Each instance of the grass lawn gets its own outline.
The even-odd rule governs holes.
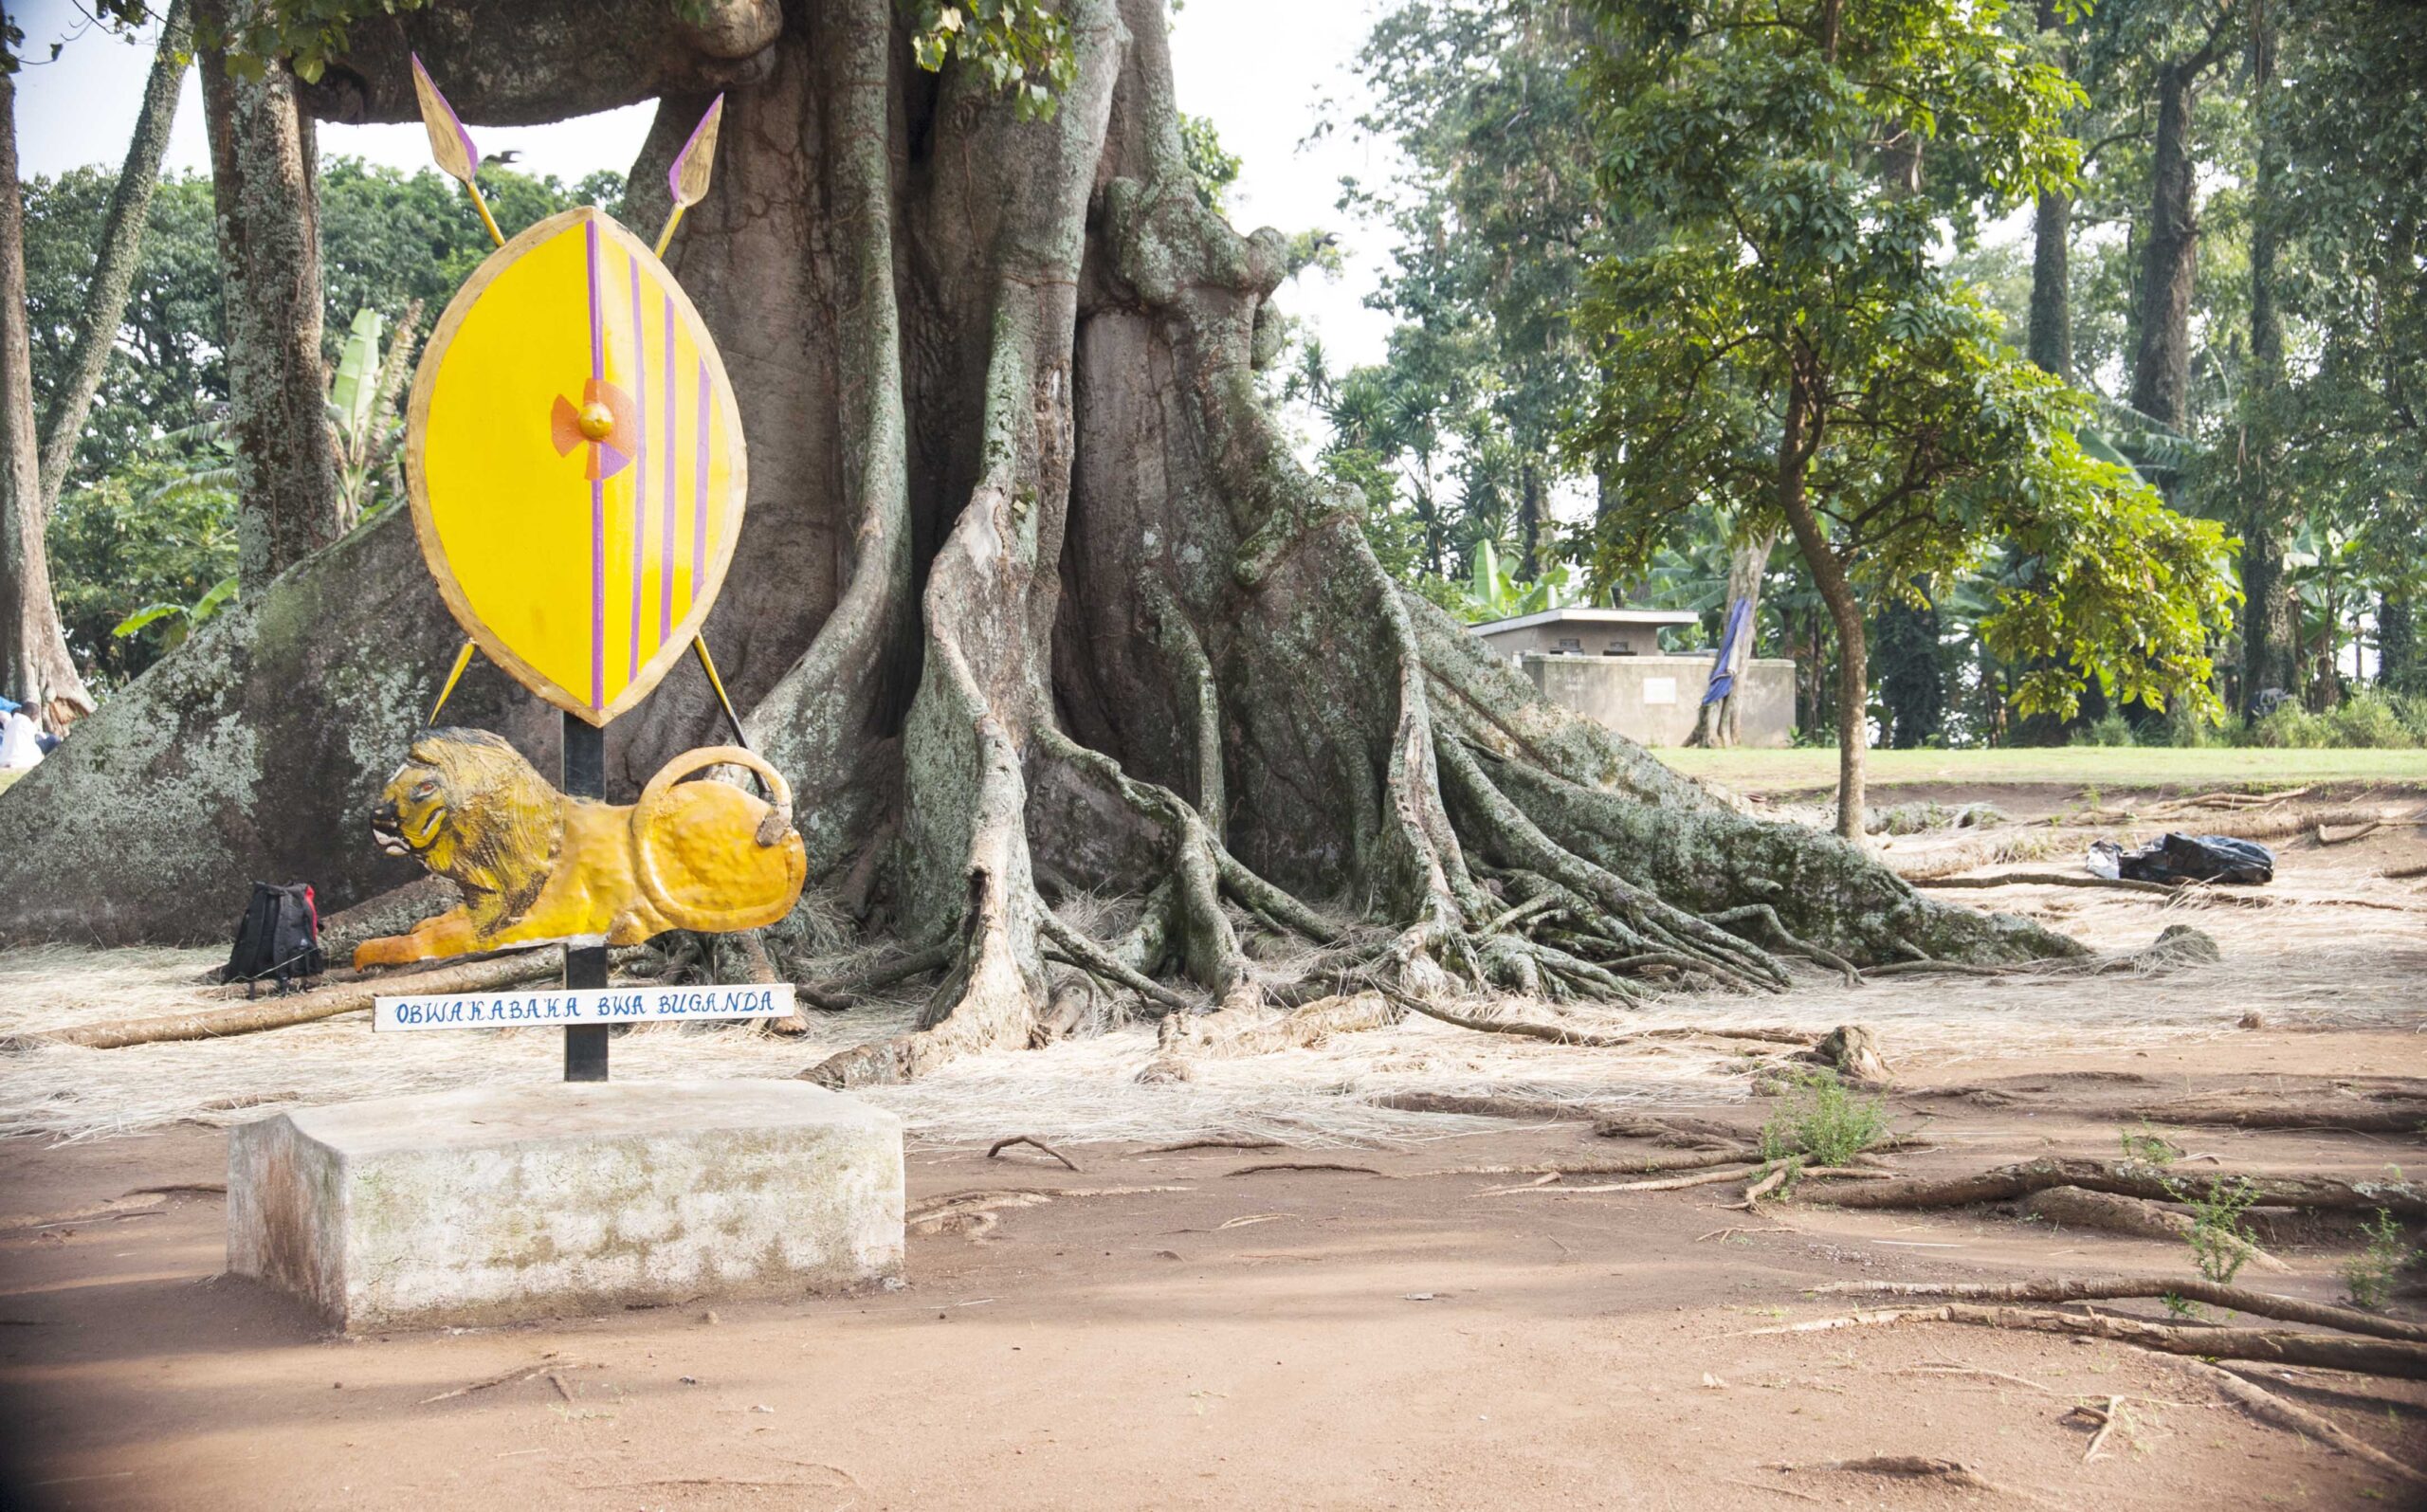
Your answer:
[[[1905,784],[2046,784],[2078,787],[2285,787],[2316,783],[2427,785],[2427,750],[2322,749],[2310,750],[2061,747],[1971,750],[1871,751],[1867,757],[1868,783],[1874,789]],[[1834,788],[1838,757],[1835,749],[1733,750],[1660,749],[1655,754],[1677,770],[1745,792],[1790,792]]]

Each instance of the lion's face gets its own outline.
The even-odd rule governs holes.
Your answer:
[[[414,857],[430,871],[472,889],[512,893],[544,873],[553,859],[561,822],[561,802],[555,789],[506,741],[486,732],[443,728],[429,732],[412,744],[407,759],[384,789],[370,821],[374,840],[387,855]]]
[[[390,780],[373,815],[372,835],[384,853],[397,857],[425,853],[438,841],[451,808],[443,776],[437,767],[410,758]]]

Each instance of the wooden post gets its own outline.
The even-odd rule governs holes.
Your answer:
[[[562,715],[561,789],[569,797],[604,798],[604,731],[569,713]],[[575,1025],[565,1029],[564,1081],[606,1083],[609,1079],[609,1026],[601,1025]],[[602,988],[608,985],[608,951],[603,940],[595,945],[566,945],[563,978],[566,989]]]

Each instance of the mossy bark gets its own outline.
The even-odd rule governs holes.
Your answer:
[[[238,444],[238,575],[248,592],[339,537],[343,522],[326,410],[314,134],[311,119],[299,109],[294,76],[275,61],[247,75],[231,66],[222,52],[201,55],[202,94],[212,161],[215,220],[225,295],[229,390],[228,426]],[[226,0],[202,0],[200,18],[210,31],[225,31]]]
[[[1932,902],[1829,836],[1750,819],[1611,733],[1558,710],[1379,568],[1346,497],[1301,468],[1257,402],[1251,361],[1286,262],[1277,233],[1242,237],[1198,200],[1180,148],[1161,0],[1066,0],[1079,68],[1050,120],[1026,120],[972,76],[916,72],[890,0],[787,5],[777,32],[746,59],[705,54],[671,31],[634,87],[666,97],[636,183],[713,85],[728,91],[718,186],[685,222],[671,261],[725,350],[752,440],[752,517],[708,634],[758,745],[789,774],[820,898],[942,968],[921,1029],[836,1058],[821,1074],[842,1084],[910,1076],[955,1053],[1030,1043],[1069,972],[1141,991],[1158,1010],[1207,1007],[1249,1016],[1301,991],[1268,976],[1242,942],[1254,930],[1305,938],[1331,963],[1420,996],[1465,979],[1571,996],[1639,997],[1648,969],[1770,992],[1789,981],[1779,956],[2018,958],[2078,949],[2033,926]],[[374,884],[353,814],[395,759],[454,639],[396,529],[377,527],[282,578],[236,623],[206,632],[99,718],[119,741],[158,719],[261,753],[294,730],[336,795],[295,826],[320,852],[284,851],[271,872],[343,879],[334,902]],[[428,35],[462,65],[441,81],[472,121],[531,110],[528,55],[493,79],[462,35],[502,12],[479,3],[371,27],[324,98],[403,115],[402,49]],[[262,680],[259,615],[390,573],[389,603],[334,626],[346,667],[386,667],[391,683],[287,709],[242,692]],[[86,809],[86,854],[171,792],[173,784],[73,753],[0,801],[0,855],[33,838],[19,800]],[[630,786],[715,728],[705,690],[684,672],[611,733],[611,785]],[[215,920],[263,856],[257,828],[219,839],[190,822],[184,889],[216,873]],[[1080,891],[1143,899],[1135,929],[1094,939],[1055,906]],[[170,697],[168,667],[213,657],[223,703]],[[152,893],[113,915],[128,938],[194,915]],[[623,103],[584,65],[557,96],[562,114]],[[260,774],[229,769],[212,796],[259,813]],[[593,24],[611,40],[657,10],[603,7]],[[475,706],[523,709],[490,679]]]

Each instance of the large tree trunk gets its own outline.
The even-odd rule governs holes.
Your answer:
[[[1943,735],[1946,707],[1946,687],[1940,653],[1940,622],[1936,605],[1925,599],[1919,606],[1899,599],[1887,604],[1877,617],[1877,678],[1883,709],[1883,742],[1893,750],[1923,748]],[[1915,582],[1916,591],[1927,591],[1926,579]]]
[[[2192,155],[2192,115],[2199,81],[2216,59],[2221,29],[2198,53],[2165,60],[2159,67],[2152,155],[2150,201],[2141,239],[2142,267],[2130,402],[2134,408],[2181,432],[2187,426],[2190,350],[2190,312],[2195,288],[2199,231],[2195,161]]]
[[[2070,304],[2070,238],[2072,197],[2058,191],[2039,194],[2035,214],[2035,246],[2026,355],[2033,363],[2069,383],[2073,379],[2073,344]]]
[[[2252,96],[2258,137],[2249,257],[2251,352],[2238,440],[2239,533],[2242,539],[2242,710],[2257,716],[2263,692],[2295,688],[2297,611],[2285,564],[2292,527],[2279,477],[2280,418],[2275,411],[2285,374],[2284,329],[2277,301],[2276,266],[2281,236],[2281,159],[2268,108],[2275,72],[2274,25],[2263,0],[2256,0],[2251,25]]]
[[[1518,524],[1520,559],[1517,575],[1526,581],[1538,580],[1542,574],[1541,537],[1546,511],[1543,479],[1539,464],[1530,456],[1520,465],[1520,505]]]
[[[23,241],[23,216],[14,120],[14,74],[0,74],[0,693],[25,703],[31,715],[54,733],[94,707],[68,651],[51,586],[45,536],[47,515],[44,505],[34,410]]]
[[[2069,193],[2053,190],[2037,195],[2026,354],[2035,366],[2070,383],[2073,377],[2073,341],[2070,301],[2070,238],[2072,199]],[[2035,23],[2042,33],[2057,30],[2064,23],[2063,9],[2056,0],[2038,0]]]
[[[1060,972],[1183,979],[1190,1003],[1244,1014],[1301,985],[1268,977],[1240,945],[1246,925],[1326,942],[1325,962],[1426,994],[1460,983],[1585,996],[1639,996],[1647,965],[1759,992],[1789,980],[1773,950],[2003,960],[2079,949],[2022,920],[1933,902],[1831,836],[1751,819],[1607,731],[1538,701],[1530,684],[1381,571],[1349,506],[1299,467],[1259,404],[1250,360],[1259,316],[1286,267],[1281,236],[1240,237],[1195,194],[1177,133],[1161,0],[1067,0],[1078,70],[1050,121],[1024,120],[971,69],[916,72],[891,0],[800,0],[760,42],[738,22],[703,33],[639,0],[585,12],[595,53],[644,60],[622,76],[568,65],[543,105],[492,28],[554,23],[501,0],[359,24],[355,56],[313,98],[326,108],[410,119],[409,45],[473,122],[596,111],[648,88],[666,99],[649,154],[688,125],[703,91],[727,91],[724,160],[673,250],[673,266],[724,349],[751,440],[752,514],[708,634],[756,740],[790,776],[816,886],[876,934],[933,948],[949,963],[917,1032],[838,1056],[821,1074],[840,1084],[903,1077],[971,1049],[1029,1043]],[[14,937],[79,926],[117,938],[216,934],[249,875],[309,876],[338,904],[388,879],[355,827],[445,668],[456,634],[411,556],[410,522],[385,519],[307,561],[198,634],[97,718],[91,755],[45,764],[0,803],[0,855],[40,857],[33,878],[0,896],[0,929]],[[715,706],[686,672],[610,732],[610,786],[628,793],[670,754],[712,736]],[[1139,924],[1118,939],[1089,938],[1052,906],[1076,892],[1144,899]],[[1555,948],[1499,921],[1518,901],[1558,895],[1582,944]],[[486,673],[462,717],[499,719],[526,745],[547,724]],[[121,855],[174,875],[125,880]]]
[[[1777,489],[1780,507],[1836,632],[1837,718],[1840,770],[1835,833],[1841,838],[1859,847],[1866,832],[1865,756],[1868,746],[1868,676],[1866,628],[1858,597],[1806,494],[1806,472],[1820,442],[1801,372],[1791,380],[1779,450]]]
[[[2382,685],[2403,692],[2416,691],[2420,663],[2414,601],[2407,592],[2387,592],[2379,598],[2377,627],[2380,656],[2379,680]]]
[[[231,68],[222,52],[206,49],[201,58],[205,115],[210,139],[228,347],[229,427],[238,443],[238,563],[241,587],[248,593],[341,534],[341,508],[325,406],[321,286],[312,127],[298,106],[295,79],[275,61],[249,76]],[[204,0],[202,18],[214,32],[226,27],[224,0]]]
[[[140,258],[148,214],[173,119],[192,41],[187,0],[171,0],[121,173],[113,189],[64,381],[51,396],[43,418],[41,454],[43,511],[46,517],[57,507],[92,403],[112,355]]]

